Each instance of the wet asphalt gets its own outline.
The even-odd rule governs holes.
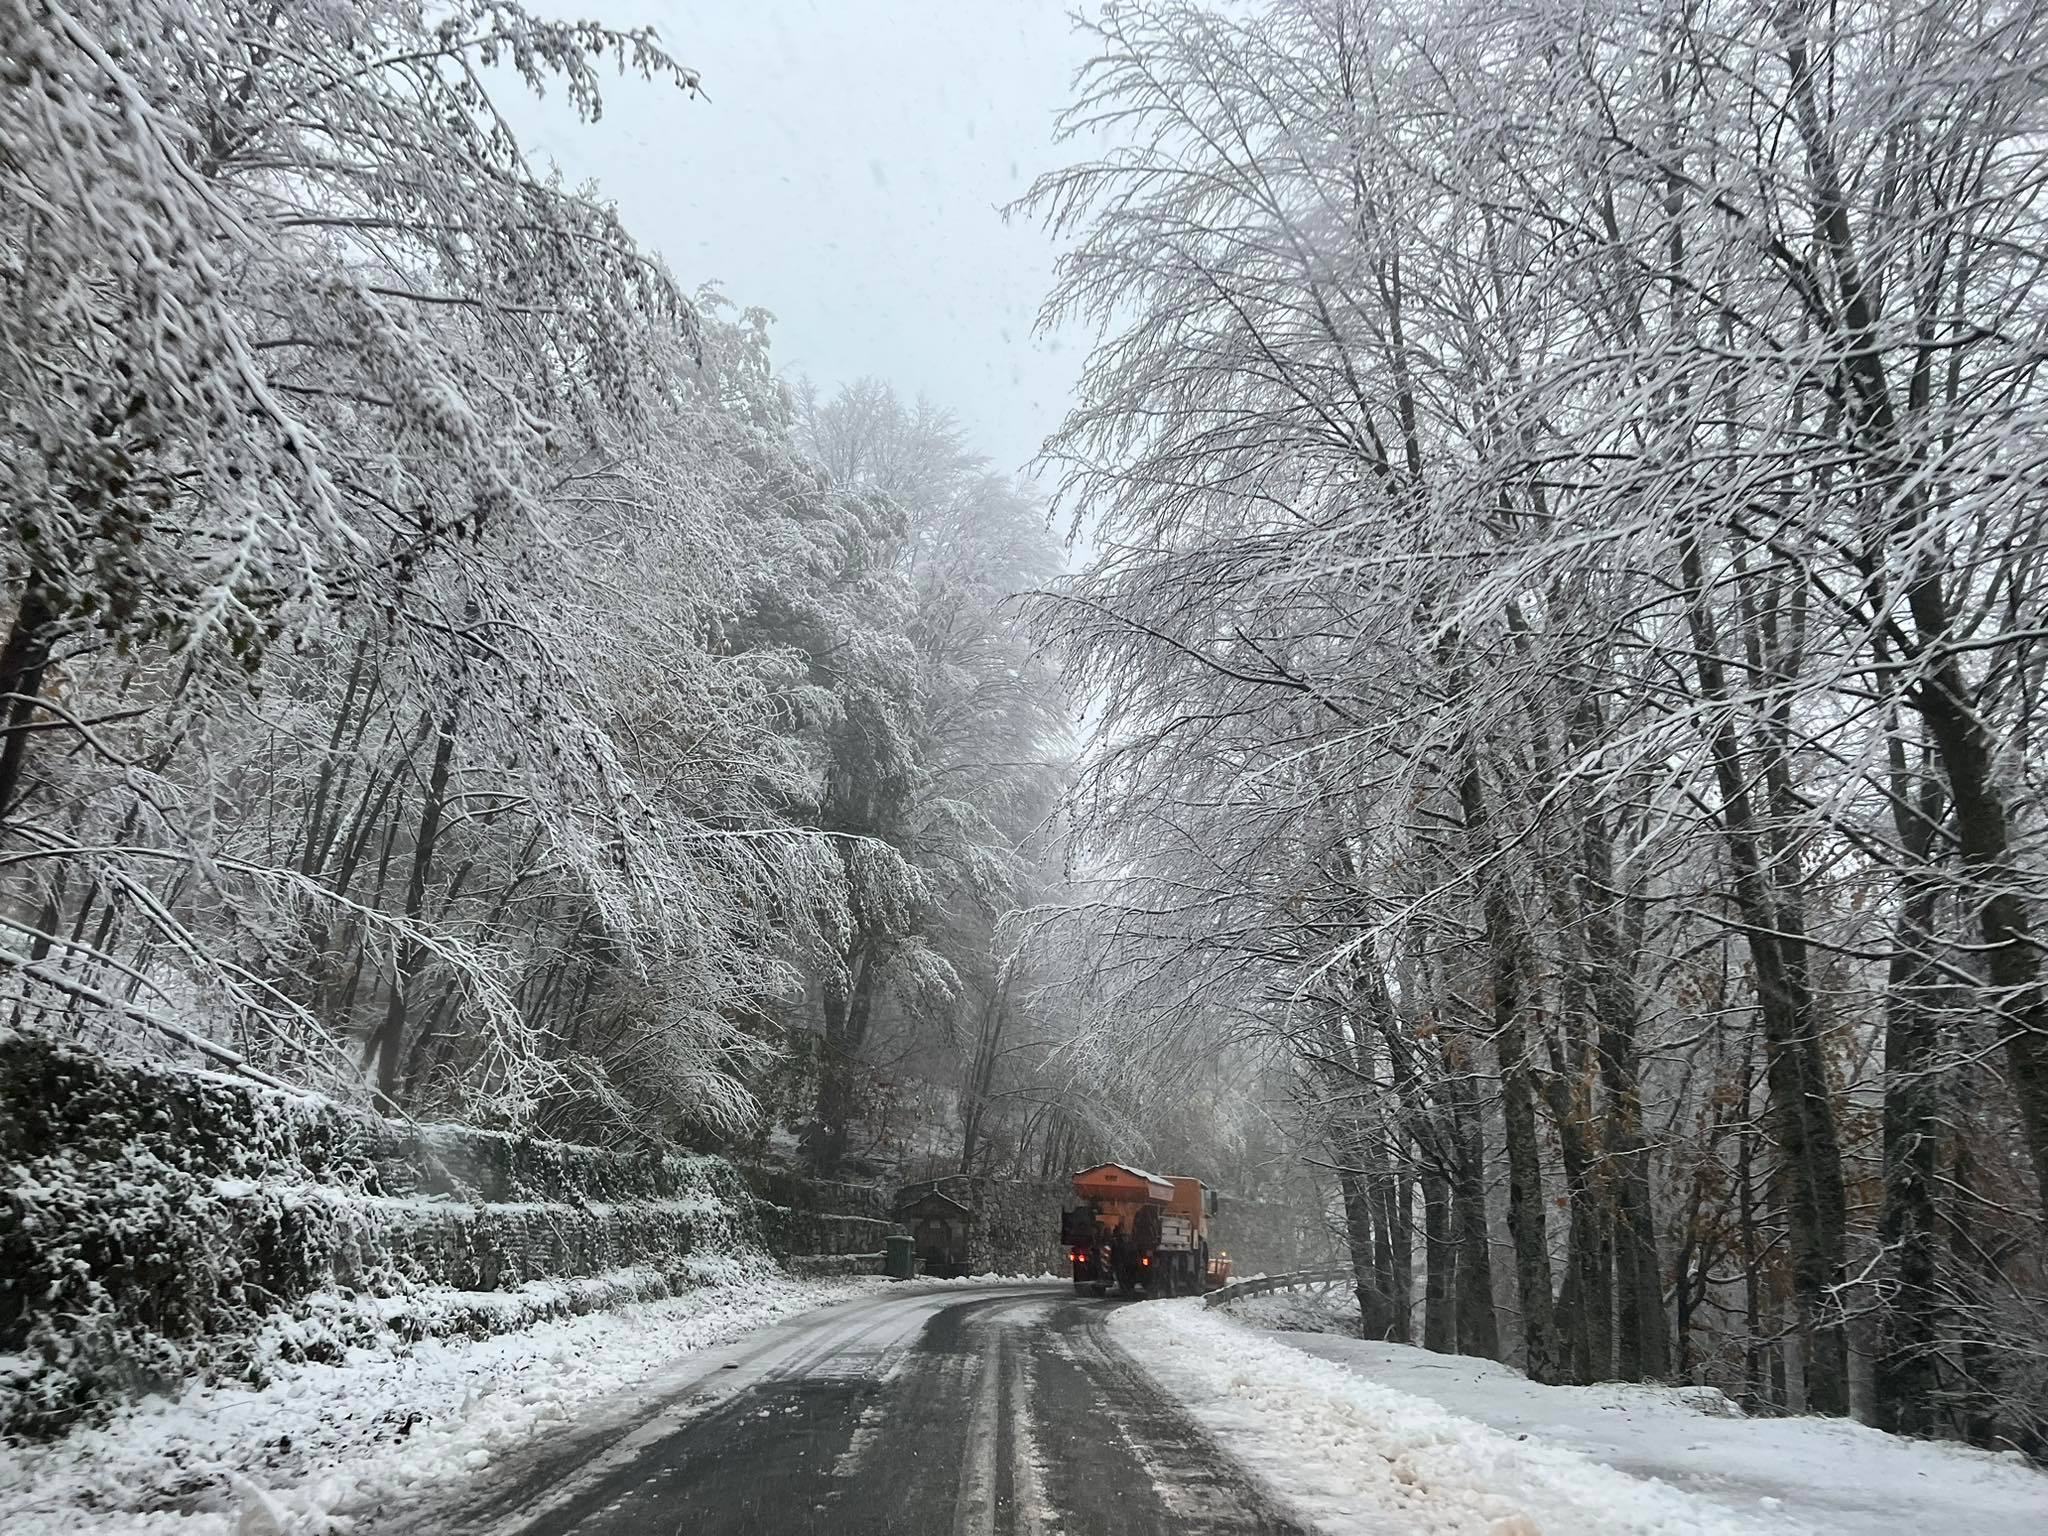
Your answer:
[[[1074,1296],[1067,1287],[886,1295],[788,1323],[680,1371],[669,1388],[559,1435],[496,1467],[466,1506],[438,1510],[407,1529],[456,1536],[880,1536],[1304,1536],[1106,1333],[1103,1324],[1118,1303]]]

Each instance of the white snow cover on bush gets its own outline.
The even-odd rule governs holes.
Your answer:
[[[1787,1536],[1813,1529],[1768,1498],[1743,1511],[1651,1479],[1640,1479],[1546,1440],[1496,1431],[1419,1396],[1387,1388],[1189,1302],[1152,1303],[1120,1310],[1111,1321],[1114,1335],[1224,1446],[1304,1516],[1332,1536]]]
[[[281,1365],[266,1385],[195,1386],[171,1400],[151,1399],[120,1411],[107,1426],[81,1429],[48,1444],[0,1449],[0,1530],[14,1536],[308,1536],[378,1528],[370,1510],[473,1472],[572,1417],[577,1406],[633,1386],[683,1354],[722,1344],[802,1310],[874,1291],[886,1283],[871,1277],[791,1280],[764,1259],[699,1256],[691,1264],[707,1285],[685,1295],[562,1320],[483,1340],[434,1339],[390,1352],[354,1351],[342,1365]]]

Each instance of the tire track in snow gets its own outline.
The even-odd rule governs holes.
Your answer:
[[[522,1482],[487,1505],[487,1517],[411,1527],[422,1536],[635,1536],[685,1530],[692,1536],[940,1536],[1304,1536],[1102,1330],[1116,1306],[1037,1289],[975,1294],[902,1293],[842,1308],[720,1352],[672,1379],[676,1393],[536,1459]]]
[[[1170,1536],[1307,1536],[1309,1528],[1281,1511],[1104,1330],[1105,1320],[1122,1304],[1076,1303],[1057,1314],[1054,1332],[1044,1340],[1038,1360],[1040,1423],[1046,1449],[1048,1494],[1066,1536],[1119,1536],[1132,1531]]]

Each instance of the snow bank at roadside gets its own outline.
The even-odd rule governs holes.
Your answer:
[[[795,1313],[882,1288],[876,1277],[792,1280],[763,1259],[703,1256],[691,1261],[706,1285],[670,1298],[552,1322],[482,1340],[431,1339],[390,1354],[355,1350],[343,1364],[282,1366],[263,1388],[234,1384],[191,1387],[172,1399],[152,1398],[121,1411],[105,1426],[81,1429],[48,1444],[0,1449],[0,1529],[12,1536],[314,1536],[375,1528],[347,1516],[472,1473],[570,1417],[576,1407],[647,1377],[683,1354],[719,1345]]]
[[[1308,1330],[1276,1336],[1235,1321],[1251,1304],[1234,1304],[1228,1316],[1188,1303],[1159,1303],[1123,1309],[1111,1318],[1116,1337],[1234,1454],[1329,1535],[1420,1536],[1467,1532],[1501,1536],[1923,1536],[1952,1531],[1978,1536],[2031,1536],[2048,1528],[2048,1477],[2017,1457],[1889,1436],[1853,1422],[1818,1419],[1749,1419],[1710,1389],[1611,1385],[1540,1387],[1504,1365]],[[1255,1311],[1298,1326],[1315,1308]]]
[[[1840,1536],[1926,1536],[1953,1531],[1978,1536],[2034,1536],[2048,1530],[2048,1478],[2014,1453],[1994,1454],[1955,1444],[1901,1439],[1851,1421],[1819,1418],[1750,1418],[1714,1388],[1607,1384],[1582,1387],[1544,1387],[1497,1362],[1437,1354],[1405,1346],[1321,1334],[1287,1339],[1289,1345],[1393,1390],[1412,1393],[1508,1435],[1527,1434],[1643,1478],[1653,1478],[1736,1510],[1776,1508],[1800,1529]]]
[[[920,1289],[979,1288],[1001,1284],[1029,1285],[1070,1283],[1070,1277],[1057,1275],[1048,1272],[1035,1275],[984,1273],[971,1276],[941,1279],[920,1277],[914,1281],[900,1283]]]
[[[1766,1509],[1744,1516],[1687,1492],[1611,1469],[1568,1449],[1495,1431],[1422,1398],[1377,1385],[1344,1368],[1205,1310],[1198,1301],[1167,1301],[1120,1309],[1111,1319],[1112,1334],[1230,1452],[1301,1514],[1331,1536],[1781,1536],[1804,1528]]]

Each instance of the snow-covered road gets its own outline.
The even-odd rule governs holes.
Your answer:
[[[1067,1281],[795,1281],[767,1267],[738,1265],[684,1296],[551,1323],[484,1340],[433,1340],[328,1364],[281,1365],[267,1382],[197,1384],[45,1445],[0,1447],[0,1531],[17,1536],[637,1536],[642,1532],[959,1534],[963,1536],[1183,1536],[1300,1533],[1103,1330],[1122,1304],[1077,1299]]]
[[[1674,1389],[1535,1387],[1499,1366],[1354,1340],[1264,1332],[1188,1301],[1127,1304],[1077,1298],[1065,1282],[794,1282],[769,1270],[738,1270],[693,1294],[481,1341],[434,1341],[400,1354],[295,1369],[260,1387],[198,1387],[52,1445],[0,1454],[0,1529],[12,1536],[706,1536],[862,1536],[1611,1536],[1864,1536],[1873,1532],[2013,1536],[2048,1528],[2048,1478],[2020,1464],[1952,1447],[1910,1445],[1848,1423],[1703,1417]]]
[[[661,1385],[661,1395],[497,1466],[482,1497],[464,1507],[439,1507],[379,1529],[438,1536],[627,1536],[678,1529],[700,1536],[798,1532],[1050,1536],[1278,1536],[1305,1530],[1281,1514],[1101,1330],[1114,1305],[1074,1299],[1068,1285],[1021,1284],[889,1294],[822,1311],[700,1356]]]
[[[706,1256],[697,1263],[704,1285],[675,1297],[551,1321],[482,1339],[448,1337],[354,1351],[335,1363],[273,1361],[263,1382],[192,1383],[172,1396],[146,1398],[51,1443],[0,1444],[0,1532],[20,1536],[303,1536],[381,1532],[394,1511],[494,1478],[499,1465],[535,1443],[634,1403],[664,1400],[707,1352],[829,1303],[872,1296],[885,1284],[877,1279],[800,1280],[783,1274],[764,1258]]]

